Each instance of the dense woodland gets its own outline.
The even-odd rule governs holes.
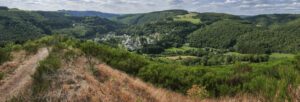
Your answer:
[[[291,100],[292,97],[287,90],[289,87],[297,87],[300,82],[300,58],[297,54],[300,50],[300,16],[291,14],[279,15],[262,15],[247,17],[242,17],[228,14],[210,13],[193,13],[182,10],[171,10],[139,14],[117,15],[110,15],[87,14],[72,14],[60,11],[56,12],[36,11],[25,11],[0,7],[0,64],[10,60],[11,56],[10,52],[19,49],[23,49],[34,54],[39,47],[52,46],[57,49],[80,49],[84,55],[90,58],[96,58],[119,70],[140,78],[157,86],[180,92],[184,94],[194,85],[203,87],[201,92],[207,92],[199,97],[211,97],[234,96],[240,94],[260,95],[264,97],[269,101],[280,101]],[[153,43],[143,43],[141,49],[129,52],[123,47],[109,45],[121,45],[117,44],[100,43],[94,40],[94,38],[100,38],[109,34],[123,35],[125,34],[131,37],[144,36],[142,37],[157,36]],[[43,82],[39,74],[35,74],[36,82]],[[59,63],[58,59],[50,58],[49,62]],[[45,65],[45,69],[40,69],[42,74],[47,69]],[[0,73],[0,79],[6,74]],[[74,54],[70,51],[70,55]]]
[[[1,33],[0,34],[0,45],[11,42],[21,43],[28,40],[38,38],[47,35],[55,34],[56,33],[69,35],[74,36],[80,38],[88,38],[96,35],[97,34],[102,34],[107,33],[116,29],[123,25],[103,18],[97,17],[79,17],[67,16],[63,13],[59,12],[44,12],[40,11],[36,12],[16,10],[10,9],[11,10],[6,9],[2,9],[0,12],[0,29]]]

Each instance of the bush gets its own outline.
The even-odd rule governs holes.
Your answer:
[[[70,62],[71,61],[80,55],[81,54],[73,49],[70,49],[68,50],[64,53],[64,57],[67,62]]]
[[[252,94],[257,94],[262,95],[269,100],[273,98],[275,98],[276,91],[277,89],[277,84],[278,86],[277,82],[279,82],[273,78],[269,78],[265,76],[258,76],[254,78],[249,82],[245,84],[245,89],[249,92],[254,93]]]
[[[10,60],[11,57],[10,50],[9,50],[6,48],[0,48],[0,65],[9,60]]]
[[[37,52],[40,46],[38,45],[40,44],[36,44],[38,43],[31,41],[26,42],[23,46],[24,50],[28,51],[27,52],[27,53],[32,54],[38,53]]]
[[[1,81],[4,77],[4,73],[0,72],[0,79]]]
[[[146,45],[142,48],[140,52],[142,53],[151,54],[159,54],[163,52],[164,50],[165,49],[157,45],[151,44],[153,45]]]
[[[107,46],[101,45],[91,41],[86,41],[88,42],[85,42],[80,45],[80,49],[85,53],[89,60],[90,60],[94,57],[99,59],[112,67],[128,73],[131,74],[136,75],[140,69],[141,68],[147,65],[148,61],[142,57],[138,55],[136,55],[121,49],[115,49]]]
[[[251,66],[248,64],[237,63],[234,67],[234,72],[237,73],[244,73],[251,72],[253,70]]]
[[[192,85],[199,85],[204,86],[210,96],[216,97],[225,96],[234,96],[240,93],[249,93],[255,95],[259,95],[263,96],[268,100],[273,101],[273,97],[276,100],[282,100],[289,99],[289,95],[287,89],[288,85],[295,85],[299,84],[299,80],[300,76],[299,71],[295,70],[293,63],[289,59],[280,63],[275,63],[271,62],[250,64],[248,63],[238,63],[233,65],[219,66],[184,66],[172,63],[168,63],[154,62],[142,68],[139,72],[139,77],[146,81],[150,82],[160,87],[168,88],[169,89],[180,92],[185,92],[190,91],[190,95],[198,92],[193,90],[198,88],[195,86],[191,89],[189,89]],[[279,96],[275,97],[276,91]]]
[[[197,85],[193,85],[192,88],[191,87],[188,91],[187,89],[187,94],[189,97],[203,99],[207,98],[209,96],[207,91],[206,91],[205,87],[204,87]]]
[[[300,54],[299,54],[295,56],[296,62],[296,70],[297,68],[299,72],[300,70]]]

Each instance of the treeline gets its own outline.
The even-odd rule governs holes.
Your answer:
[[[183,65],[192,66],[199,65],[208,66],[225,65],[233,64],[238,62],[251,63],[258,63],[265,62],[269,61],[269,55],[251,55],[253,54],[245,55],[229,55],[217,54],[214,54],[210,55],[205,55],[201,57],[195,58],[189,58],[180,60],[180,61]]]
[[[228,50],[215,49],[211,48],[203,48],[195,49],[196,48],[182,51],[166,51],[162,53],[159,55],[157,55],[162,57],[169,56],[179,56],[179,58],[177,62],[179,62],[185,65],[190,66],[200,65],[207,66],[224,65],[233,64],[237,62],[254,63],[258,63],[265,62],[269,61],[269,55],[265,54],[230,54]],[[194,56],[191,58],[181,58],[181,56]]]

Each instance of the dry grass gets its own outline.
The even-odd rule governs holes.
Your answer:
[[[189,98],[180,94],[168,91],[163,89],[157,88],[138,79],[130,77],[130,76],[117,70],[115,70],[108,66],[104,64],[100,64],[99,66],[98,64],[98,68],[102,74],[107,74],[105,75],[110,76],[110,79],[103,84],[110,88],[108,90],[113,94],[119,94],[121,99],[122,98],[127,99],[129,100],[125,102],[141,101],[142,102],[193,102],[198,101]]]
[[[26,57],[25,51],[20,51],[18,52],[12,52],[12,60],[4,63],[1,65],[0,66],[0,72],[9,73],[13,72],[15,70],[11,70],[14,69],[21,64],[22,60],[23,62]]]
[[[120,71],[116,70],[105,64],[103,64],[95,60],[93,62],[98,70],[98,74],[95,76],[88,67],[89,67],[86,57],[80,57],[72,61],[74,62],[65,63],[61,69],[56,74],[51,77],[54,81],[50,84],[51,88],[47,92],[42,95],[37,96],[39,97],[43,97],[46,101],[51,102],[201,102],[199,101],[208,102],[259,102],[259,98],[247,96],[248,95],[233,97],[227,97],[216,99],[212,99],[198,100],[194,98],[190,98],[181,94],[166,90],[165,89],[157,88],[150,84],[144,82],[139,79],[130,76]],[[29,99],[35,96],[27,96],[30,90],[26,93],[21,95],[23,100],[22,101]]]
[[[207,99],[203,100],[203,102],[265,102],[267,101],[263,99],[265,98],[261,97],[257,96],[257,97],[245,94],[241,95],[238,95],[234,97],[223,97],[219,98]]]
[[[25,60],[25,59],[29,57],[27,55],[26,57],[26,52],[24,51],[20,51],[16,52],[12,52],[12,60],[4,63],[1,65],[0,66],[0,71],[1,73],[5,73],[5,75],[3,79],[4,80],[0,80],[0,85],[2,85],[5,81],[7,78],[8,77],[14,74],[13,72],[17,69],[17,67],[21,65]]]
[[[0,85],[0,101],[7,100],[5,99],[9,99],[13,96],[17,95],[20,91],[24,90],[27,85],[32,82],[31,76],[35,71],[38,65],[38,62],[42,60],[48,56],[48,50],[44,48],[43,48],[39,50],[37,54],[29,57],[26,60],[16,59],[12,61],[16,61],[14,65],[14,67],[18,67],[15,71],[14,69],[13,74],[10,75],[3,80],[3,84]],[[22,56],[21,54],[19,57]],[[10,69],[10,67],[7,68]],[[14,54],[17,55],[19,54]],[[6,69],[5,67],[4,69]],[[19,60],[21,61],[18,61]]]
[[[153,86],[142,81],[138,79],[131,77],[126,74],[112,68],[106,65],[94,60],[95,66],[98,70],[97,76],[94,76],[88,67],[88,63],[86,58],[81,57],[71,62],[75,64],[69,64],[65,63],[63,68],[59,69],[59,71],[53,78],[54,81],[52,82],[51,87],[47,93],[42,96],[48,101],[76,102],[196,102],[196,100],[193,100],[180,94],[169,91],[162,89],[153,87]]]
[[[289,96],[291,96],[291,98],[292,102],[300,102],[300,86],[297,87],[297,89],[293,89],[293,88],[290,84],[288,87]]]

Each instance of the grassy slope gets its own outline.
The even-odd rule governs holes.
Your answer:
[[[89,58],[80,54],[82,53],[79,49],[67,48],[64,47],[59,49],[55,46],[49,57],[42,61],[41,62],[36,73],[33,75],[34,80],[32,86],[28,86],[26,90],[20,92],[17,96],[12,98],[9,102],[38,101],[46,101],[48,98],[52,101],[90,101],[94,102],[98,101],[113,102],[178,102],[197,102],[200,100],[189,98],[183,95],[163,89],[155,87],[138,79],[128,75],[123,72],[114,69],[100,61],[94,58],[91,63]],[[92,66],[90,65],[92,62]]]
[[[196,13],[188,13],[190,14],[183,15],[179,15],[174,18],[174,21],[185,21],[190,22],[194,24],[201,24],[201,19],[199,18],[195,18],[199,15]]]

